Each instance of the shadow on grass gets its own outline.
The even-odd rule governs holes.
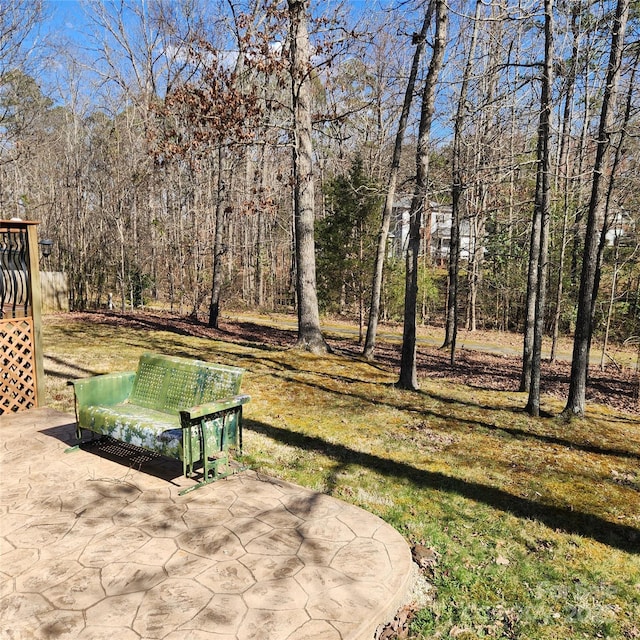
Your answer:
[[[182,336],[224,340],[255,346],[268,345],[272,347],[287,348],[295,343],[297,335],[295,330],[262,325],[251,322],[229,322],[221,321],[218,329],[210,327],[204,322],[192,316],[165,315],[146,312],[122,314],[118,312],[92,311],[85,311],[75,314],[76,320],[84,321],[110,328],[116,327],[137,330],[167,332]],[[69,333],[73,333],[73,329],[68,329]]]
[[[570,449],[576,449],[587,453],[635,459],[640,460],[640,452],[634,452],[629,450],[612,448],[600,446],[587,442],[579,442],[553,435],[538,433],[513,427],[498,426],[490,423],[461,419],[462,422],[474,423],[481,427],[492,431],[503,432],[517,438],[526,438],[549,444],[558,445]],[[474,407],[484,411],[509,411],[520,414],[525,414],[524,408],[513,408],[501,406],[490,406],[458,400],[432,393],[418,392],[444,403],[455,405],[461,404],[465,406]],[[544,416],[546,420],[558,421],[558,424],[566,424],[565,418],[548,414]]]
[[[64,372],[56,371],[47,367],[44,372],[48,376],[64,379],[75,379],[79,377],[92,376],[98,375],[104,372],[80,366],[77,364],[47,354],[46,359],[56,364],[66,368],[71,372]]]
[[[586,442],[580,442],[548,434],[543,434],[515,427],[498,426],[492,423],[459,416],[455,416],[455,422],[473,428],[479,428],[521,439],[527,439],[592,454],[610,456],[640,460],[640,453],[623,449],[600,446]],[[337,390],[317,382],[312,382],[289,377],[282,373],[271,372],[270,375],[301,385],[305,385],[329,394],[333,394],[341,397],[348,396],[375,405],[383,405],[399,410],[437,419],[452,419],[451,413],[440,412],[407,403],[397,402],[391,402],[374,398],[369,395],[341,389]],[[414,392],[407,391],[403,393],[410,394],[415,393],[417,397],[424,396],[447,405],[471,407],[484,411],[495,411],[508,412],[520,414],[524,413],[524,409],[499,406],[492,406],[460,400],[437,394],[420,391]],[[367,383],[367,381],[332,375],[295,368],[296,372],[313,374],[315,376],[347,383]],[[547,420],[558,420],[552,416]],[[274,360],[275,364],[281,368],[280,364]]]
[[[454,493],[463,497],[509,513],[520,518],[534,519],[555,530],[582,536],[630,553],[640,553],[640,530],[630,526],[610,522],[598,516],[574,511],[569,508],[543,504],[513,495],[500,489],[451,477],[438,472],[422,470],[405,463],[358,451],[344,445],[330,442],[321,438],[298,433],[279,427],[246,418],[245,428],[258,432],[276,441],[308,451],[314,451],[330,457],[341,464],[357,464],[390,477],[405,478],[419,487]]]

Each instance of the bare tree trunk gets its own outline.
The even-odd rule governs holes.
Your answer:
[[[608,304],[606,317],[605,330],[603,340],[600,364],[601,371],[605,371],[605,362],[608,345],[613,309],[616,293],[617,282],[620,269],[619,257],[619,236],[616,232],[615,243],[615,249],[613,269],[611,288]]]
[[[258,172],[259,172],[257,190],[259,198],[258,201],[258,213],[256,223],[255,270],[255,278],[254,282],[255,292],[255,301],[258,307],[262,309],[265,303],[265,288],[264,265],[265,250],[264,243],[265,211],[265,199],[264,195],[265,185],[265,144],[260,149]]]
[[[329,348],[321,332],[316,286],[315,245],[314,238],[314,196],[311,103],[310,57],[311,52],[307,24],[308,0],[288,0],[290,27],[290,53],[293,117],[293,137],[294,211],[295,233],[298,323],[298,334],[297,347],[316,353],[328,352]]]
[[[424,49],[427,30],[431,19],[432,4],[429,3],[420,33],[414,36],[413,40],[416,45],[400,118],[396,135],[383,212],[380,229],[373,277],[367,330],[363,355],[368,359],[373,359],[379,315],[384,266],[386,258],[388,236],[399,170],[403,140],[412,100],[415,89],[415,83],[422,54]]]
[[[420,246],[420,237],[423,213],[427,197],[427,185],[429,162],[428,147],[431,124],[435,107],[435,90],[445,51],[447,36],[448,11],[445,0],[433,0],[435,4],[435,29],[433,53],[423,92],[416,158],[416,168],[417,172],[415,192],[411,202],[409,240],[406,261],[406,278],[403,337],[400,374],[397,386],[406,389],[417,389],[416,344],[416,311],[418,287],[418,261]]]
[[[547,113],[550,87],[548,73],[553,72],[549,67],[550,62],[546,57],[552,53],[548,49],[548,40],[549,36],[547,23],[550,17],[547,5],[545,1],[545,58],[542,76],[542,87],[541,110],[538,131],[537,154],[537,168],[535,202],[530,235],[525,321],[523,347],[522,369],[519,391],[531,393],[534,360],[536,316],[539,303],[541,265],[540,265],[543,218],[549,213],[544,210],[544,196],[543,176],[549,169],[545,155],[549,153],[549,114]]]
[[[477,304],[479,285],[481,277],[480,265],[483,257],[483,249],[482,240],[484,233],[484,218],[485,214],[487,197],[486,188],[480,184],[476,211],[476,215],[469,219],[470,241],[468,271],[467,322],[466,327],[468,331],[473,332],[477,331]]]
[[[465,180],[462,155],[462,131],[466,106],[469,81],[473,67],[482,1],[476,0],[474,23],[469,52],[464,70],[454,125],[454,138],[452,158],[452,212],[449,257],[445,339],[442,348],[450,347],[450,360],[452,365],[455,361],[458,315],[458,281],[460,253],[460,224],[462,204],[462,197],[465,186]]]
[[[120,258],[119,269],[120,291],[120,304],[121,312],[125,314],[126,308],[126,271],[125,252],[124,231],[122,222],[117,219],[116,222],[116,229],[117,227],[120,243]]]
[[[531,257],[535,258],[536,268],[534,288],[527,293],[533,297],[534,321],[532,329],[532,348],[528,390],[529,396],[525,411],[533,416],[538,416],[540,411],[540,395],[541,357],[546,294],[551,196],[551,153],[550,149],[553,72],[553,0],[544,0],[545,18],[545,53],[542,77],[541,108],[538,134],[537,157],[538,161],[534,218],[538,223],[531,226],[539,231],[539,238],[531,237]],[[533,256],[534,248],[538,250],[538,256]]]
[[[621,66],[624,38],[630,7],[630,0],[618,0],[612,32],[610,55],[607,71],[607,76],[601,111],[595,162],[593,172],[592,189],[589,205],[578,302],[578,308],[569,391],[566,407],[563,412],[565,416],[584,415],[586,400],[586,385],[593,325],[593,312],[598,289],[597,280],[599,243],[606,202],[606,175],[609,170],[610,162],[611,133],[613,125],[617,88],[621,73]]]
[[[595,83],[591,73],[590,62],[594,47],[593,43],[588,43],[585,52],[581,57],[583,61],[583,68],[581,74],[584,84],[582,92],[584,106],[582,114],[582,123],[580,135],[578,156],[577,160],[576,183],[574,191],[577,197],[575,207],[576,214],[573,226],[573,242],[571,260],[571,281],[573,285],[577,284],[580,255],[581,238],[585,207],[585,187],[588,171],[588,160],[592,154],[592,150],[589,140],[589,128],[592,117],[591,110],[593,100],[590,91],[590,82]]]
[[[559,336],[559,328],[562,309],[563,293],[563,281],[569,220],[569,212],[571,200],[571,176],[569,158],[569,146],[573,116],[573,107],[577,69],[577,62],[580,51],[578,20],[580,16],[580,5],[576,3],[572,9],[571,23],[572,39],[572,55],[563,113],[557,176],[559,180],[561,171],[563,175],[563,221],[560,242],[560,253],[558,267],[558,279],[556,288],[555,305],[552,333],[552,340],[550,358],[551,362],[555,362],[557,358],[557,348]]]
[[[469,208],[469,218],[471,232],[467,276],[468,288],[467,329],[476,332],[478,324],[478,300],[482,292],[481,288],[486,238],[486,225],[490,200],[495,198],[495,167],[497,156],[496,139],[499,117],[497,109],[499,94],[501,44],[504,32],[506,15],[500,3],[491,3],[491,12],[488,22],[488,29],[483,56],[486,56],[486,68],[480,77],[480,82],[477,89],[482,97],[479,112],[479,120],[476,132],[477,148],[474,159],[476,175],[474,187],[474,206]]]
[[[540,251],[539,241],[540,237],[540,224],[541,220],[538,216],[534,216],[531,232],[530,255],[528,269],[526,308],[522,370],[519,390],[522,392],[528,391],[531,384],[531,379],[534,345],[534,335],[537,283],[537,278],[539,270],[538,262]]]
[[[604,248],[607,242],[606,236],[613,223],[611,219],[611,205],[619,166],[622,160],[623,151],[627,137],[628,126],[632,118],[634,95],[636,89],[635,80],[640,59],[640,52],[637,49],[634,63],[629,82],[623,122],[620,131],[620,136],[617,142],[607,192],[605,210],[605,222],[602,229],[599,250],[596,282],[599,286]],[[600,368],[604,371],[606,352],[608,343],[613,306],[615,299],[617,283],[620,270],[620,234],[621,230],[618,226],[614,239],[615,250],[611,289],[606,320],[606,325],[600,364]]]
[[[224,181],[223,176],[224,154],[223,147],[219,145],[218,152],[218,156],[215,223],[213,254],[213,268],[212,289],[209,310],[208,326],[214,328],[218,328],[219,324],[220,300],[222,287],[223,275],[222,259],[224,254],[223,238],[224,218]]]

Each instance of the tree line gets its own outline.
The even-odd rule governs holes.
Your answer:
[[[538,414],[542,336],[551,335],[553,360],[561,334],[575,336],[567,415],[584,413],[589,354],[594,336],[605,345],[636,336],[640,314],[640,270],[638,266],[638,37],[640,3],[629,0],[474,0],[425,0],[393,3],[317,2],[310,0],[84,1],[83,38],[75,41],[53,28],[46,3],[30,0],[0,1],[0,204],[3,217],[41,220],[41,232],[55,242],[45,267],[68,273],[72,309],[101,308],[112,299],[121,310],[160,303],[179,313],[205,316],[214,327],[224,305],[298,312],[299,346],[313,350],[329,349],[320,329],[320,313],[344,314],[359,320],[365,357],[373,357],[380,318],[404,323],[399,386],[417,388],[416,329],[422,321],[440,324],[454,364],[458,329],[490,328],[524,334],[521,390],[529,392],[527,411]],[[445,251],[434,259],[431,234],[439,207],[451,212]],[[399,224],[398,201],[409,202],[406,229]],[[405,242],[401,253],[389,250],[402,232]]]

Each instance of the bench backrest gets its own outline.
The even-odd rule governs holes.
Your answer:
[[[142,355],[139,361],[136,377],[129,400],[133,404],[174,414],[183,409],[233,396],[238,394],[244,370],[240,368],[166,355],[147,353]]]

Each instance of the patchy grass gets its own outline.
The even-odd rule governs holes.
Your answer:
[[[409,392],[396,389],[397,370],[383,361],[369,363],[349,354],[349,338],[343,338],[334,355],[320,357],[289,349],[295,338],[294,328],[281,329],[239,320],[225,324],[222,331],[211,331],[197,323],[148,315],[121,318],[117,316],[69,315],[46,317],[44,335],[49,406],[72,412],[72,391],[65,384],[68,378],[134,368],[142,351],[153,350],[243,366],[247,370],[242,389],[253,397],[245,409],[247,461],[257,470],[325,492],[374,512],[398,529],[410,544],[419,543],[436,550],[438,561],[430,576],[432,601],[415,615],[411,625],[412,637],[496,638],[501,639],[640,638],[640,416],[592,405],[586,418],[568,423],[558,418],[533,419],[520,411],[527,399],[523,394],[456,382],[454,378],[421,377],[421,392]],[[557,415],[564,405],[556,396],[544,396],[544,410]]]

